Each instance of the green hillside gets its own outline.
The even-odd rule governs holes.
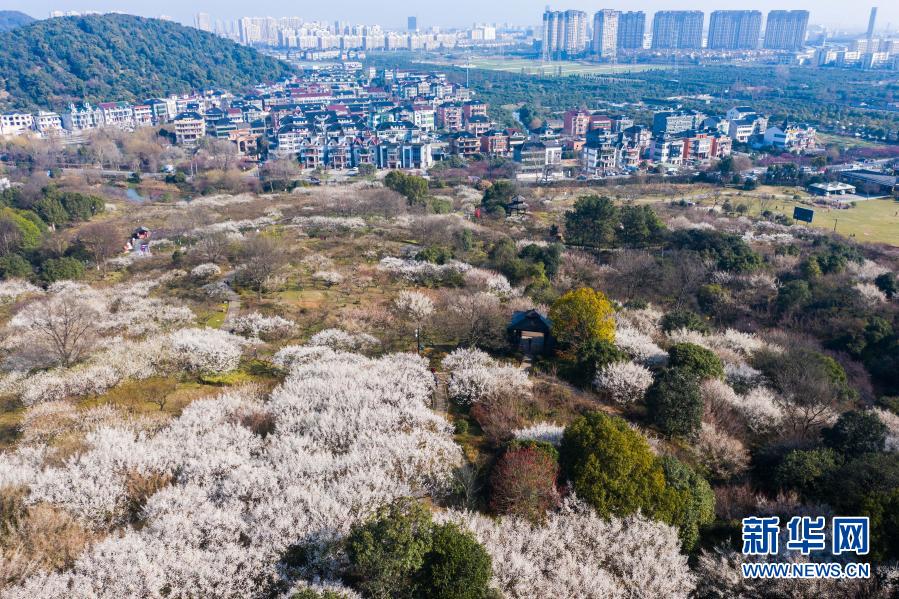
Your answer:
[[[19,11],[5,10],[0,10],[0,32],[7,31],[36,21],[33,17]]]
[[[0,34],[0,95],[7,104],[18,108],[58,107],[72,101],[140,100],[154,95],[212,88],[240,89],[257,82],[280,79],[291,73],[291,67],[282,62],[214,35],[167,21],[117,14],[45,19]]]

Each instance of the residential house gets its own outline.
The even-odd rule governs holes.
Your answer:
[[[472,156],[480,153],[481,143],[480,138],[474,134],[467,131],[462,131],[453,135],[451,139],[451,153],[462,156]]]
[[[44,136],[52,135],[61,133],[62,129],[62,119],[58,113],[49,111],[39,111],[34,119],[34,128]]]
[[[816,145],[816,131],[813,127],[806,125],[784,123],[779,126],[771,126],[766,129],[764,135],[764,143],[773,147],[787,150],[791,152],[800,152],[805,150],[814,148]]]
[[[509,140],[509,136],[505,131],[497,130],[491,130],[486,132],[481,136],[480,143],[480,151],[484,154],[498,156],[508,156],[511,151]]]
[[[81,105],[70,104],[69,109],[62,114],[63,127],[68,130],[76,133],[83,131],[97,128],[103,125],[103,118],[100,109],[88,103]]]
[[[562,148],[558,142],[553,140],[534,140],[523,143],[516,151],[514,159],[521,164],[517,176],[522,179],[533,178],[539,180],[547,180],[561,176]]]
[[[178,113],[173,121],[175,127],[176,143],[180,145],[191,146],[196,146],[205,135],[206,127],[203,117],[196,111]]]
[[[132,130],[135,126],[132,106],[126,102],[106,102],[98,105],[102,121],[102,126],[107,127],[113,127],[126,130]]]
[[[0,114],[0,135],[7,136],[19,136],[30,130],[34,127],[34,119],[32,114],[14,112],[10,113]]]

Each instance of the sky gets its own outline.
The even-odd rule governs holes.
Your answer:
[[[449,27],[469,26],[474,22],[491,22],[530,25],[540,23],[546,0],[462,0],[419,2],[388,0],[344,0],[287,2],[283,0],[218,0],[214,1],[156,0],[151,2],[130,0],[1,0],[0,9],[20,10],[37,18],[46,18],[51,10],[108,12],[116,11],[155,17],[165,14],[183,23],[190,24],[196,12],[208,12],[214,19],[232,20],[242,16],[298,16],[308,20],[339,20],[353,23],[378,24],[390,28],[404,28],[407,15],[417,15],[420,29],[435,25]],[[600,4],[582,0],[565,0],[564,4],[552,4],[552,9],[579,9],[592,13],[601,8],[624,10],[643,10],[649,13],[659,10],[685,9],[711,11],[717,9],[756,9],[765,12],[771,9],[808,9],[811,13],[810,23],[843,30],[865,30],[871,4],[858,5],[842,0],[712,0],[684,0],[677,4],[656,0]],[[878,30],[890,24],[893,31],[899,26],[899,2],[879,0]]]

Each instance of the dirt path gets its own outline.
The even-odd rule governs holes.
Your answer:
[[[224,330],[231,330],[234,320],[239,316],[241,308],[241,300],[239,295],[231,286],[231,281],[234,271],[227,272],[222,280],[227,286],[227,291],[225,294],[225,298],[228,304],[226,315],[220,328]]]

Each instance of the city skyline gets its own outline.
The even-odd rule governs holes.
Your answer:
[[[75,1],[39,0],[32,2],[10,0],[5,8],[22,11],[37,18],[46,18],[51,11],[106,12],[123,12],[149,17],[168,16],[182,24],[192,25],[197,12],[209,13],[213,20],[231,20],[252,16],[299,16],[306,20],[338,20],[369,24],[379,24],[389,29],[405,30],[408,16],[416,13],[419,28],[423,30],[433,27],[464,27],[476,22],[492,22],[535,27],[540,26],[540,16],[546,8],[546,2],[528,0],[514,5],[496,4],[486,5],[468,0],[462,0],[449,6],[437,5],[413,9],[398,3],[375,6],[355,0],[309,6],[297,11],[296,6],[264,0],[253,4],[253,14],[248,14],[246,4],[233,2],[185,4],[167,0],[149,4],[104,0]],[[587,12],[591,21],[594,13],[602,9],[644,11],[649,16],[660,10],[701,10],[708,16],[713,10],[807,10],[811,12],[810,24],[851,31],[866,31],[869,6],[846,15],[845,5],[797,0],[786,5],[780,2],[748,3],[732,0],[696,0],[673,7],[668,4],[653,2],[637,4],[587,2],[583,0],[572,0],[550,5],[551,10],[579,10]],[[879,6],[876,31],[899,26],[899,6]]]

